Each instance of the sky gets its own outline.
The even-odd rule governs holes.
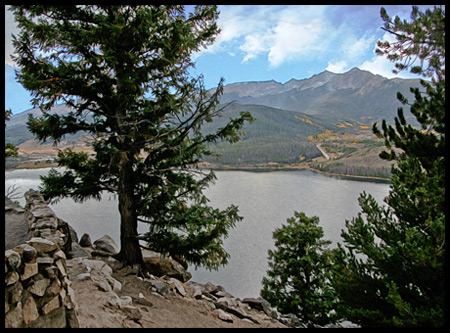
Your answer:
[[[284,83],[292,79],[305,79],[326,70],[336,73],[343,73],[355,67],[389,78],[398,77],[406,78],[417,77],[407,72],[401,72],[398,76],[392,73],[393,63],[375,54],[376,42],[380,40],[393,41],[393,36],[381,29],[383,22],[380,16],[381,5],[218,5],[220,13],[218,23],[221,30],[213,44],[191,55],[197,65],[192,71],[193,75],[203,75],[206,88],[215,88],[222,76],[225,80],[225,84],[250,81],[264,81],[273,80]],[[11,14],[5,5],[5,109],[12,109],[13,113],[20,113],[32,107],[28,92],[15,81],[13,68],[7,66],[14,66],[10,56],[13,51],[10,34],[19,32]],[[412,5],[390,5],[383,6],[391,17],[398,16],[403,19],[410,19]],[[422,11],[433,6],[418,6]]]

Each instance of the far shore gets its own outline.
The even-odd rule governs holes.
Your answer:
[[[362,176],[349,174],[333,173],[324,171],[314,168],[307,164],[291,164],[281,165],[277,164],[255,165],[241,166],[227,165],[213,164],[204,162],[198,167],[201,169],[208,169],[224,171],[236,171],[259,172],[289,171],[304,170],[308,170],[332,177],[336,177],[349,180],[364,181],[390,184],[391,182],[390,178],[385,178],[370,176]],[[23,169],[43,169],[57,167],[59,166],[55,163],[49,164],[32,164],[30,163],[25,165],[19,165],[18,167],[14,168],[5,169],[5,172]]]
[[[210,164],[206,164],[199,167],[203,169],[208,169],[228,171],[237,171],[260,172],[287,171],[308,170],[332,177],[337,177],[350,180],[369,181],[373,182],[386,183],[391,183],[391,180],[389,178],[385,178],[372,176],[362,176],[349,174],[333,173],[324,171],[314,168],[307,164],[270,165],[258,166],[241,166],[225,165]]]

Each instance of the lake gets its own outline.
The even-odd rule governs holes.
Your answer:
[[[237,223],[235,228],[229,232],[229,236],[224,242],[224,247],[231,256],[228,265],[216,271],[209,271],[203,268],[189,269],[193,276],[192,280],[203,283],[210,282],[220,285],[236,297],[258,297],[262,278],[266,275],[268,250],[274,247],[272,232],[294,215],[294,211],[304,212],[308,216],[318,216],[326,238],[332,241],[334,247],[340,240],[340,234],[345,225],[345,220],[352,219],[361,211],[357,199],[363,191],[372,194],[380,204],[389,192],[389,184],[344,179],[325,175],[309,170],[288,171],[257,172],[241,171],[216,171],[217,182],[205,191],[211,205],[217,208],[224,208],[232,204],[239,206],[239,213],[244,218],[242,222]],[[83,233],[88,233],[93,241],[108,233],[120,246],[119,235],[119,222],[118,203],[114,195],[106,194],[101,201],[90,200],[81,204],[75,203],[70,199],[64,199],[51,206],[56,214],[71,225],[81,238]],[[50,169],[37,169],[33,170],[16,170],[5,172],[5,189],[14,184],[18,189],[17,193],[21,194],[31,188],[37,189],[40,182],[39,175],[47,174]],[[141,225],[138,232],[147,232],[147,226]],[[23,205],[26,200],[17,200]]]

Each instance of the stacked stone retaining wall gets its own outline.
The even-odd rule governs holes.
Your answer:
[[[77,306],[66,268],[66,260],[71,248],[71,234],[69,225],[57,217],[42,197],[38,191],[30,190],[25,195],[26,201],[26,215],[31,239],[16,247],[5,251],[5,328],[65,328],[69,327],[74,328],[79,326],[77,316]]]

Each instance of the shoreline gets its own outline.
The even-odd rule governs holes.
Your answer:
[[[372,176],[363,176],[348,174],[333,173],[313,168],[311,166],[304,164],[294,164],[281,166],[277,165],[253,166],[242,166],[222,165],[206,163],[203,163],[198,166],[199,169],[209,169],[221,171],[236,171],[259,172],[291,171],[304,170],[308,170],[322,174],[326,176],[345,179],[348,180],[362,181],[391,184],[391,180],[388,178],[384,178]],[[6,172],[17,170],[36,169],[45,169],[57,167],[57,165],[44,166],[40,165],[35,167],[30,166],[5,169]]]
[[[308,170],[322,174],[326,176],[345,179],[348,180],[362,181],[391,184],[390,178],[384,178],[372,176],[363,176],[348,174],[334,173],[320,170],[312,167],[308,165],[298,164],[294,164],[282,166],[242,166],[220,165],[216,165],[212,164],[210,165],[200,165],[199,168],[202,169],[208,169],[224,171],[236,171],[259,172],[264,172],[287,171]]]

